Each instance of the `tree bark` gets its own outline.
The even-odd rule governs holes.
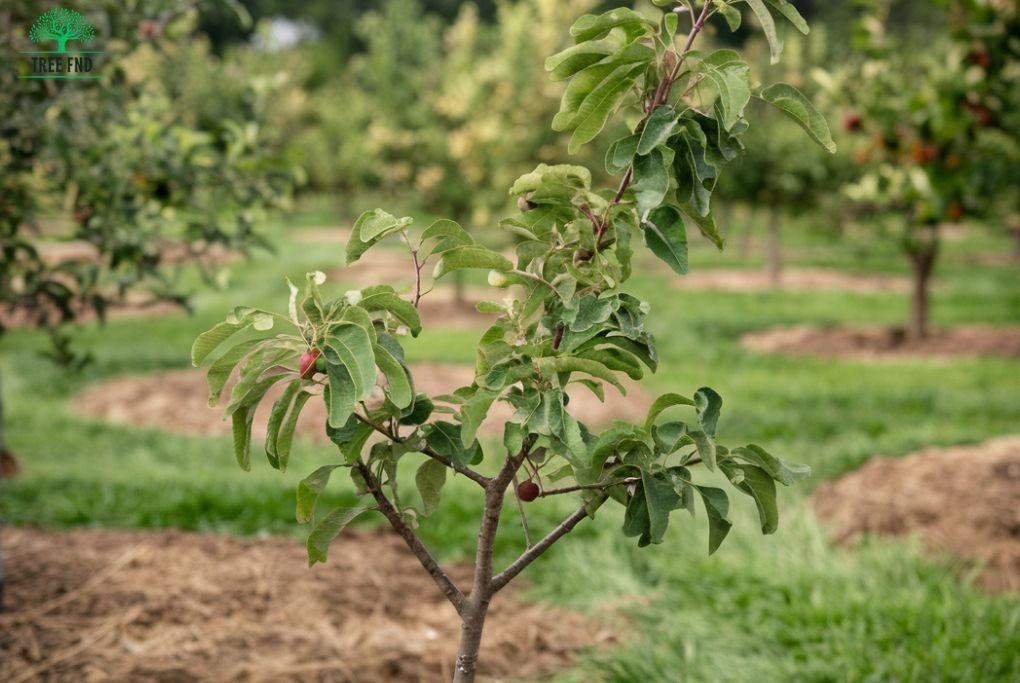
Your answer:
[[[462,620],[461,636],[454,668],[453,683],[473,683],[475,679],[484,625],[490,601],[488,597],[483,600],[477,599],[473,595],[468,601]]]
[[[772,287],[778,287],[781,283],[783,265],[782,258],[781,227],[780,213],[776,205],[770,205],[768,213],[768,268],[769,280]]]
[[[927,246],[911,253],[913,279],[909,330],[910,336],[916,339],[925,339],[928,335],[928,327],[930,303],[930,281],[937,251],[934,246]]]

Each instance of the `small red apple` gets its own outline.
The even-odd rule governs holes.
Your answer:
[[[316,349],[308,349],[301,357],[299,361],[299,372],[301,377],[307,379],[313,375],[316,369],[316,362],[320,355],[320,352]]]
[[[531,502],[537,499],[540,494],[540,487],[534,482],[529,480],[521,483],[517,488],[517,495],[519,499],[525,502]]]

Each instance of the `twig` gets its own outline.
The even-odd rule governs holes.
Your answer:
[[[638,477],[632,477],[613,482],[609,482],[589,484],[581,484],[549,490],[544,490],[539,493],[539,497],[545,497],[570,493],[587,490],[600,490],[621,485],[626,485],[638,483],[642,480]]]
[[[525,511],[520,497],[515,495],[515,497],[521,520],[526,544],[526,549],[531,547],[532,544],[529,527]],[[513,478],[515,493],[519,487],[519,479],[516,472],[515,473]]]
[[[403,521],[402,517],[382,491],[378,481],[370,469],[359,459],[354,465],[363,478],[369,491],[377,503],[379,510],[387,519],[396,532],[400,535],[423,567],[430,575],[460,615],[463,611],[466,597],[457,587],[411,528]]]
[[[493,594],[500,590],[557,541],[575,528],[588,514],[586,507],[582,506],[568,517],[536,544],[524,552],[521,556],[505,569],[493,578],[490,584],[490,589]]]

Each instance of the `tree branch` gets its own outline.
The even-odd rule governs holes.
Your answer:
[[[516,560],[505,569],[493,578],[490,584],[490,589],[493,594],[499,591],[548,549],[557,541],[571,531],[584,519],[589,516],[584,505],[568,517],[536,544],[527,550]]]
[[[446,457],[436,452],[426,445],[417,452],[419,452],[477,483],[484,488],[488,486],[491,479],[469,468],[458,465]],[[385,436],[395,443],[402,444],[406,442],[406,439],[402,439],[398,436],[392,433],[384,427],[376,424],[367,418],[355,412],[355,416],[363,423],[372,428],[379,433]]]
[[[539,497],[546,497],[565,494],[587,490],[600,490],[621,485],[626,485],[638,483],[642,480],[638,477],[632,477],[613,482],[588,484],[581,484],[539,492]]]
[[[392,504],[382,491],[378,481],[372,473],[370,468],[359,459],[354,465],[365,481],[368,489],[378,505],[379,510],[386,518],[395,531],[400,535],[423,567],[430,575],[460,615],[464,611],[465,596],[452,581],[414,532],[402,519],[399,511],[394,508]]]

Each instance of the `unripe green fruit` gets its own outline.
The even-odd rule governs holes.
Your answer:
[[[316,360],[315,364],[315,368],[316,372],[325,373],[327,369],[327,364],[325,358],[320,355]]]

